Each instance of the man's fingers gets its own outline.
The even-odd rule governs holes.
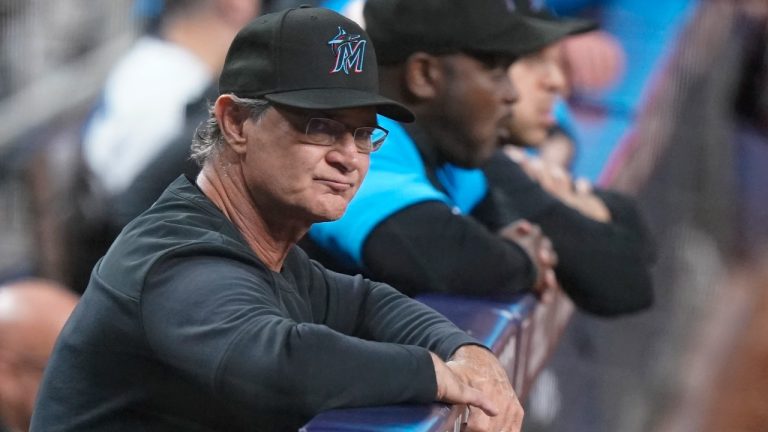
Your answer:
[[[470,411],[466,426],[463,430],[464,432],[485,431],[493,431],[520,432],[522,425],[523,409],[520,405],[518,400],[514,399],[504,405],[502,412],[495,416],[489,416],[483,411],[475,409]]]
[[[514,426],[522,415],[522,408],[510,383],[506,372],[496,358],[490,351],[474,346],[466,346],[459,349],[454,355],[448,366],[456,369],[458,374],[464,377],[464,381],[475,391],[481,392],[490,399],[492,410],[484,409],[489,407],[482,403],[482,399],[476,400],[472,405],[468,421],[464,431],[468,432],[481,431],[496,431],[520,432],[520,426]]]
[[[522,149],[514,146],[505,146],[504,149],[505,154],[512,160],[518,163],[522,163],[526,161],[527,157]]]
[[[522,426],[523,410],[519,403],[516,400],[515,403],[510,403],[506,408],[505,412],[496,419],[494,419],[494,424],[491,430],[495,430],[507,432],[519,432]]]
[[[489,431],[494,429],[491,429],[491,421],[490,417],[486,416],[482,411],[477,410],[472,412],[466,426],[463,430],[463,432]]]
[[[509,407],[511,412],[507,415],[508,422],[499,430],[506,432],[519,432],[522,428],[522,424],[524,415],[524,411],[522,407],[518,404]]]
[[[543,304],[548,305],[553,303],[554,301],[554,290],[550,288],[546,290],[540,295],[539,300],[541,304]]]
[[[453,369],[461,367],[452,362],[448,364],[444,362],[434,353],[430,353],[434,364],[437,384],[437,392],[436,399],[447,403],[467,405],[478,409],[489,416],[495,416],[499,414],[499,409],[489,396],[479,390],[464,382],[460,377]]]
[[[548,269],[545,275],[545,284],[546,288],[544,292],[545,296],[549,293],[549,296],[545,298],[545,303],[548,303],[552,301],[555,290],[558,286],[558,283],[555,271],[552,269]]]
[[[466,399],[464,402],[472,408],[478,408],[486,415],[493,418],[499,414],[499,409],[491,400],[491,399],[478,390],[468,386],[465,386]],[[475,414],[479,414],[476,411]],[[471,413],[470,420],[472,415]]]
[[[587,179],[583,178],[578,178],[574,183],[574,187],[576,192],[580,194],[590,194],[592,191],[592,184]]]
[[[558,256],[551,241],[548,237],[544,237],[542,241],[542,247],[548,251],[548,260],[547,264],[551,266],[551,267],[555,267],[558,263]]]
[[[533,231],[534,225],[530,222],[524,219],[522,219],[513,223],[513,231],[516,237],[528,235]]]

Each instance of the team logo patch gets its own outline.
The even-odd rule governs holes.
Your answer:
[[[335,58],[335,63],[330,73],[344,72],[348,76],[350,72],[359,73],[363,72],[365,50],[367,40],[361,39],[361,35],[347,33],[343,28],[338,27],[338,32],[328,43]]]

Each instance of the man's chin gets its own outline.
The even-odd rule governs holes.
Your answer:
[[[503,147],[509,145],[517,147],[528,148],[535,148],[539,146],[540,141],[537,141],[529,136],[524,137],[520,137],[511,133],[506,135],[498,137],[498,146]]]
[[[341,209],[329,209],[318,212],[315,216],[313,223],[331,222],[339,219],[343,216],[346,211],[346,205]]]

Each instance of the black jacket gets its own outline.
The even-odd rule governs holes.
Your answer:
[[[539,225],[543,231],[552,241],[559,258],[556,273],[561,284],[569,296],[581,309],[598,315],[609,316],[639,311],[651,306],[653,299],[651,267],[655,260],[655,252],[650,233],[634,200],[619,193],[598,189],[594,191],[611,213],[611,220],[605,224],[589,218],[550,195],[526,174],[518,164],[498,151],[483,169],[498,207],[514,209],[513,218],[523,218]],[[507,222],[502,215],[501,225]]]
[[[320,411],[338,407],[433,401],[436,391],[434,372],[428,349],[447,359],[460,345],[476,342],[438,314],[383,284],[327,271],[294,247],[279,274],[271,271],[261,263],[232,224],[191,182],[181,177],[170,186],[155,205],[127,226],[102,260],[98,262],[81,301],[62,332],[44,377],[32,423],[32,431],[129,431],[152,430],[206,431],[217,430],[270,431],[294,430]]]

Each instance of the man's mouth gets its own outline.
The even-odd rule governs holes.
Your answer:
[[[326,186],[333,191],[338,193],[345,192],[353,188],[354,184],[348,181],[340,179],[318,178],[314,180]]]

